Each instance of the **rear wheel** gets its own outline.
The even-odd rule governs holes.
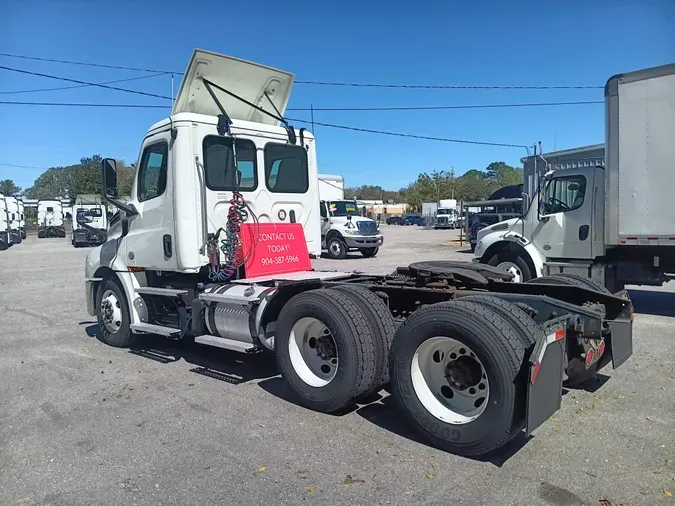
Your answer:
[[[523,426],[524,412],[518,401],[519,380],[525,349],[511,324],[491,308],[472,301],[454,301],[427,306],[413,313],[395,333],[390,356],[390,369],[392,394],[411,424],[436,447],[459,455],[474,456],[485,454],[502,446]]]
[[[275,352],[278,369],[299,403],[313,410],[330,413],[342,410],[367,393],[372,386],[376,370],[376,358],[373,340],[365,315],[347,295],[336,290],[318,289],[296,295],[287,302],[279,315],[275,338]]]
[[[97,292],[96,302],[98,310],[98,321],[102,339],[106,343],[115,347],[129,347],[133,342],[134,336],[130,328],[130,315],[123,290],[118,283],[111,279],[105,279],[99,285]]]
[[[366,396],[378,391],[389,382],[389,353],[392,341],[397,328],[396,323],[389,309],[382,299],[365,287],[357,285],[346,284],[336,286],[332,288],[347,295],[364,313],[373,338],[376,361],[376,369],[373,384]]]
[[[532,272],[525,259],[518,253],[508,250],[501,250],[487,261],[488,265],[494,266],[510,273],[513,275],[513,282],[525,282],[533,278]]]
[[[376,247],[372,248],[360,248],[360,250],[359,250],[363,256],[363,257],[368,258],[375,257],[379,251],[379,247]]]
[[[589,278],[573,274],[561,274],[557,275],[544,276],[530,280],[527,283],[538,284],[555,284],[570,285],[592,290],[605,294],[611,295],[611,292],[602,284]],[[564,383],[565,387],[572,387],[581,385],[595,378],[597,374],[599,361],[587,368],[584,360],[580,357],[575,357],[568,360],[568,365],[566,370],[567,378]]]

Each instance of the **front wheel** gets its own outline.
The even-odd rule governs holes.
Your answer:
[[[374,247],[376,248],[360,248],[359,252],[360,251],[363,257],[368,258],[375,257],[379,251],[379,247]]]
[[[337,236],[332,236],[327,242],[328,256],[333,259],[344,259],[347,254],[347,245],[341,237]]]
[[[493,266],[513,274],[512,282],[526,282],[533,278],[532,272],[525,259],[519,253],[507,250],[503,250],[491,257],[488,261],[488,265]]]
[[[115,347],[127,347],[132,344],[134,336],[130,328],[130,314],[122,288],[116,282],[111,279],[106,279],[99,284],[96,300],[98,311],[97,317],[102,339],[105,343]]]

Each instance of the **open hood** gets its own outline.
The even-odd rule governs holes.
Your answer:
[[[205,79],[258,106],[276,116],[276,112],[265,95],[265,91],[279,112],[283,115],[287,106],[294,79],[293,74],[266,66],[207,51],[196,49],[190,61],[174,104],[173,113],[190,112],[214,116],[222,114],[202,80]],[[278,124],[278,121],[216,88],[211,88],[230,118],[268,124]]]

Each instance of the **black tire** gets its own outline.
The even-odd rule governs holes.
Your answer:
[[[327,249],[329,258],[334,259],[342,259],[346,258],[347,253],[348,249],[346,244],[340,236],[334,235],[328,239],[327,244]]]
[[[37,237],[40,238],[45,238],[46,234],[44,230],[38,230]]]
[[[347,295],[337,290],[318,289],[301,293],[290,299],[283,308],[279,316],[275,336],[275,352],[278,369],[296,398],[299,404],[316,411],[331,413],[343,410],[365,395],[372,386],[376,370],[376,358],[373,339],[366,317],[362,311]],[[306,317],[310,317],[320,320],[330,331],[337,349],[338,361],[336,374],[326,385],[318,387],[312,386],[303,380],[296,371],[291,360],[289,346],[292,329],[299,320]]]
[[[391,388],[394,398],[404,414],[415,428],[436,447],[455,454],[467,456],[479,456],[490,452],[506,444],[522,426],[524,415],[522,407],[518,406],[518,383],[526,350],[512,325],[492,309],[476,302],[464,301],[452,301],[428,306],[417,311],[405,321],[395,334],[390,355]],[[441,420],[428,411],[420,401],[413,385],[412,374],[412,364],[419,345],[436,336],[450,336],[471,348],[483,364],[487,375],[489,386],[489,395],[485,409],[476,419],[464,424],[452,424]]]
[[[495,311],[511,325],[525,350],[526,355],[523,357],[526,359],[536,343],[543,335],[543,331],[526,312],[514,304],[498,297],[486,295],[473,295],[460,298],[463,301],[469,301],[478,303]],[[527,380],[527,372],[524,368],[517,380],[518,387],[516,391],[517,397],[516,405],[519,412],[525,412]],[[515,437],[525,426],[525,420],[523,416],[518,423],[514,424],[511,437]],[[525,367],[525,360],[523,360],[523,367]]]
[[[573,274],[560,274],[540,277],[528,281],[528,283],[535,284],[559,284],[576,286],[581,288],[590,289],[605,294],[612,294],[604,285],[589,278]],[[567,378],[564,382],[564,387],[572,387],[579,386],[595,378],[597,374],[599,361],[586,368],[584,360],[580,357],[575,357],[568,360],[568,365],[566,370]]]
[[[527,262],[522,256],[515,252],[508,250],[502,250],[487,260],[487,265],[496,266],[504,262],[510,262],[516,265],[520,272],[521,281],[526,282],[533,278],[532,272]]]
[[[107,344],[114,347],[126,348],[132,345],[135,337],[130,328],[130,316],[126,297],[122,288],[115,280],[109,278],[101,281],[98,287],[96,298],[97,318],[102,339]],[[121,311],[121,324],[117,331],[113,332],[108,329],[104,323],[101,305],[102,299],[107,291],[111,291],[115,296],[119,303],[119,307]]]
[[[361,253],[363,257],[368,258],[375,257],[379,251],[379,247],[375,247],[373,248],[360,248],[359,250]]]
[[[363,310],[373,338],[376,361],[376,367],[374,379],[370,391],[364,395],[367,396],[378,391],[389,382],[389,354],[394,335],[397,329],[397,325],[389,309],[382,299],[365,287],[357,285],[347,284],[333,287],[333,289],[343,292],[359,307]]]

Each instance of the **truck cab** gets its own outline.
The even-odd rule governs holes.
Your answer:
[[[65,231],[62,204],[60,200],[39,200],[37,206],[38,238],[45,238],[56,237],[65,238]]]
[[[77,248],[78,247],[101,244],[105,242],[107,233],[108,219],[106,206],[101,204],[77,204],[73,207],[77,218],[73,220],[72,245]]]
[[[374,220],[363,217],[359,212],[357,202],[353,200],[322,200],[320,204],[322,245],[327,250],[329,258],[338,259],[345,258],[349,250],[358,250],[366,258],[374,257],[383,243],[383,237],[377,224]]]
[[[5,250],[11,245],[10,222],[9,215],[7,207],[6,198],[3,194],[0,194],[0,250]]]
[[[7,208],[9,215],[10,241],[12,244],[16,244],[20,243],[22,239],[21,232],[21,222],[19,202],[16,197],[5,197]]]
[[[25,212],[25,208],[23,200],[19,198],[18,201],[19,208],[20,226],[20,232],[21,238],[22,240],[26,239],[26,231]]]

